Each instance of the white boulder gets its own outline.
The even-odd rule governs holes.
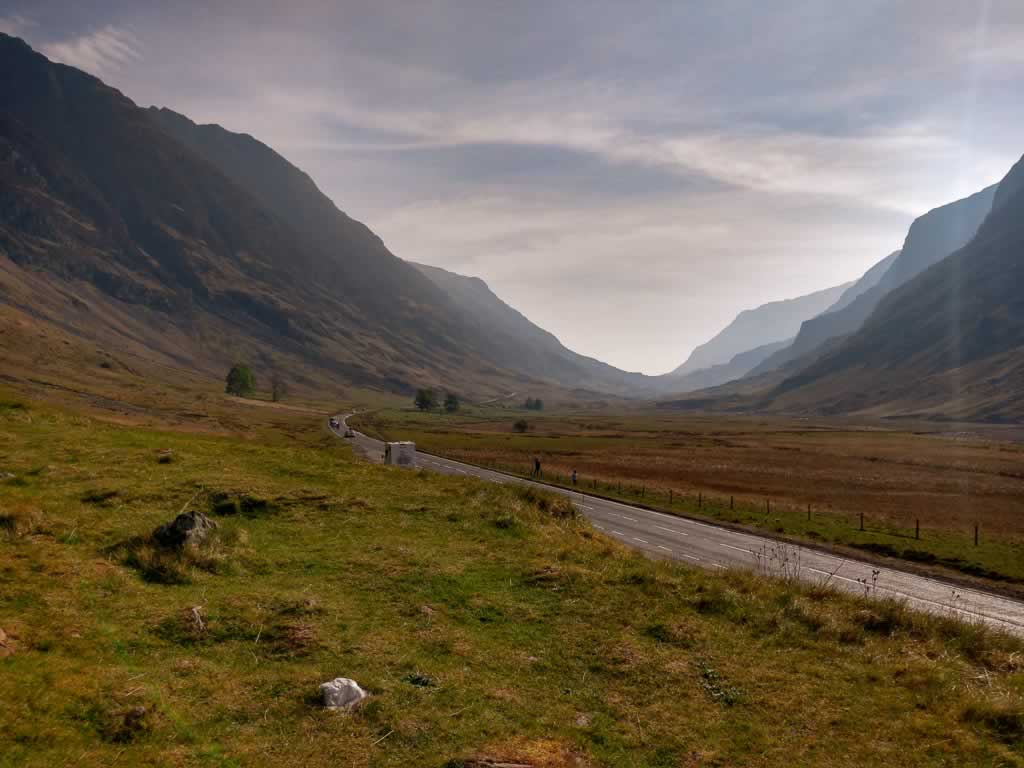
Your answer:
[[[328,709],[335,710],[350,711],[369,695],[353,680],[346,678],[340,677],[320,685],[320,690],[323,706]]]

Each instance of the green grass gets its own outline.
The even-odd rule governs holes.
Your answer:
[[[1024,765],[1024,646],[982,628],[809,587],[737,573],[713,574],[643,558],[597,535],[557,498],[482,483],[362,464],[318,426],[267,442],[111,425],[31,405],[0,412],[0,469],[15,476],[0,482],[0,623],[14,652],[0,662],[0,765],[353,766],[443,766],[486,755],[544,766],[883,766]],[[219,522],[213,541],[181,557],[153,551],[147,536],[189,502]],[[351,676],[372,694],[365,706],[349,716],[321,711],[314,700],[319,683],[337,676]]]

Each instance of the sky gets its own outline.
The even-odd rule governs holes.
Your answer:
[[[626,369],[658,374],[674,368],[743,309],[849,281],[900,246],[913,217],[998,181],[1023,152],[1024,4],[1016,0],[930,0],[835,2],[831,0],[676,2],[553,0],[510,2],[262,0],[163,3],[138,0],[0,0],[0,31],[22,37],[49,57],[95,74],[143,106],[155,104],[259,138],[310,174],[342,210],[368,224],[398,256],[483,278],[498,295],[575,350]]]

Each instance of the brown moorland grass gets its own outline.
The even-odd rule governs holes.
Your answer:
[[[878,554],[901,556],[983,578],[1024,582],[1024,444],[998,438],[1000,430],[965,427],[743,417],[703,417],[660,411],[610,409],[528,415],[530,431],[517,435],[511,425],[523,412],[476,409],[454,416],[418,413],[406,409],[377,411],[358,418],[358,423],[372,432],[415,440],[422,447],[456,459],[527,473],[534,456],[541,458],[547,477],[564,482],[575,468],[581,484],[599,492],[693,514],[700,514],[823,543],[856,546]],[[974,546],[974,525],[979,526],[979,546]],[[860,514],[864,514],[865,530],[860,532]],[[915,539],[917,520],[922,534]]]
[[[316,426],[263,430],[261,439],[120,425],[4,395],[0,428],[0,509],[11,522],[0,527],[0,627],[4,634],[0,681],[0,766],[107,765],[238,766],[466,766],[488,759],[542,766],[877,766],[1024,765],[1024,645],[981,627],[808,586],[735,573],[714,574],[644,558],[596,534],[560,499],[481,482],[367,465]],[[180,557],[152,552],[146,537],[189,501],[219,522],[215,539]],[[316,685],[339,674],[354,677],[372,697],[351,716],[324,712],[315,705]]]

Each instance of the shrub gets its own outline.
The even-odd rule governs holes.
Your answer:
[[[417,390],[414,400],[414,404],[416,408],[422,411],[432,410],[436,407],[437,401],[437,396],[433,389],[427,388],[421,388]]]
[[[255,391],[256,384],[254,374],[247,366],[239,365],[235,365],[230,370],[226,378],[226,393],[241,397],[250,397]]]
[[[513,428],[516,432],[521,433],[525,433],[529,428],[528,422],[524,419],[517,419],[513,424]]]
[[[459,398],[455,394],[447,393],[444,402],[444,408],[446,412],[453,413],[459,410],[460,404]]]

